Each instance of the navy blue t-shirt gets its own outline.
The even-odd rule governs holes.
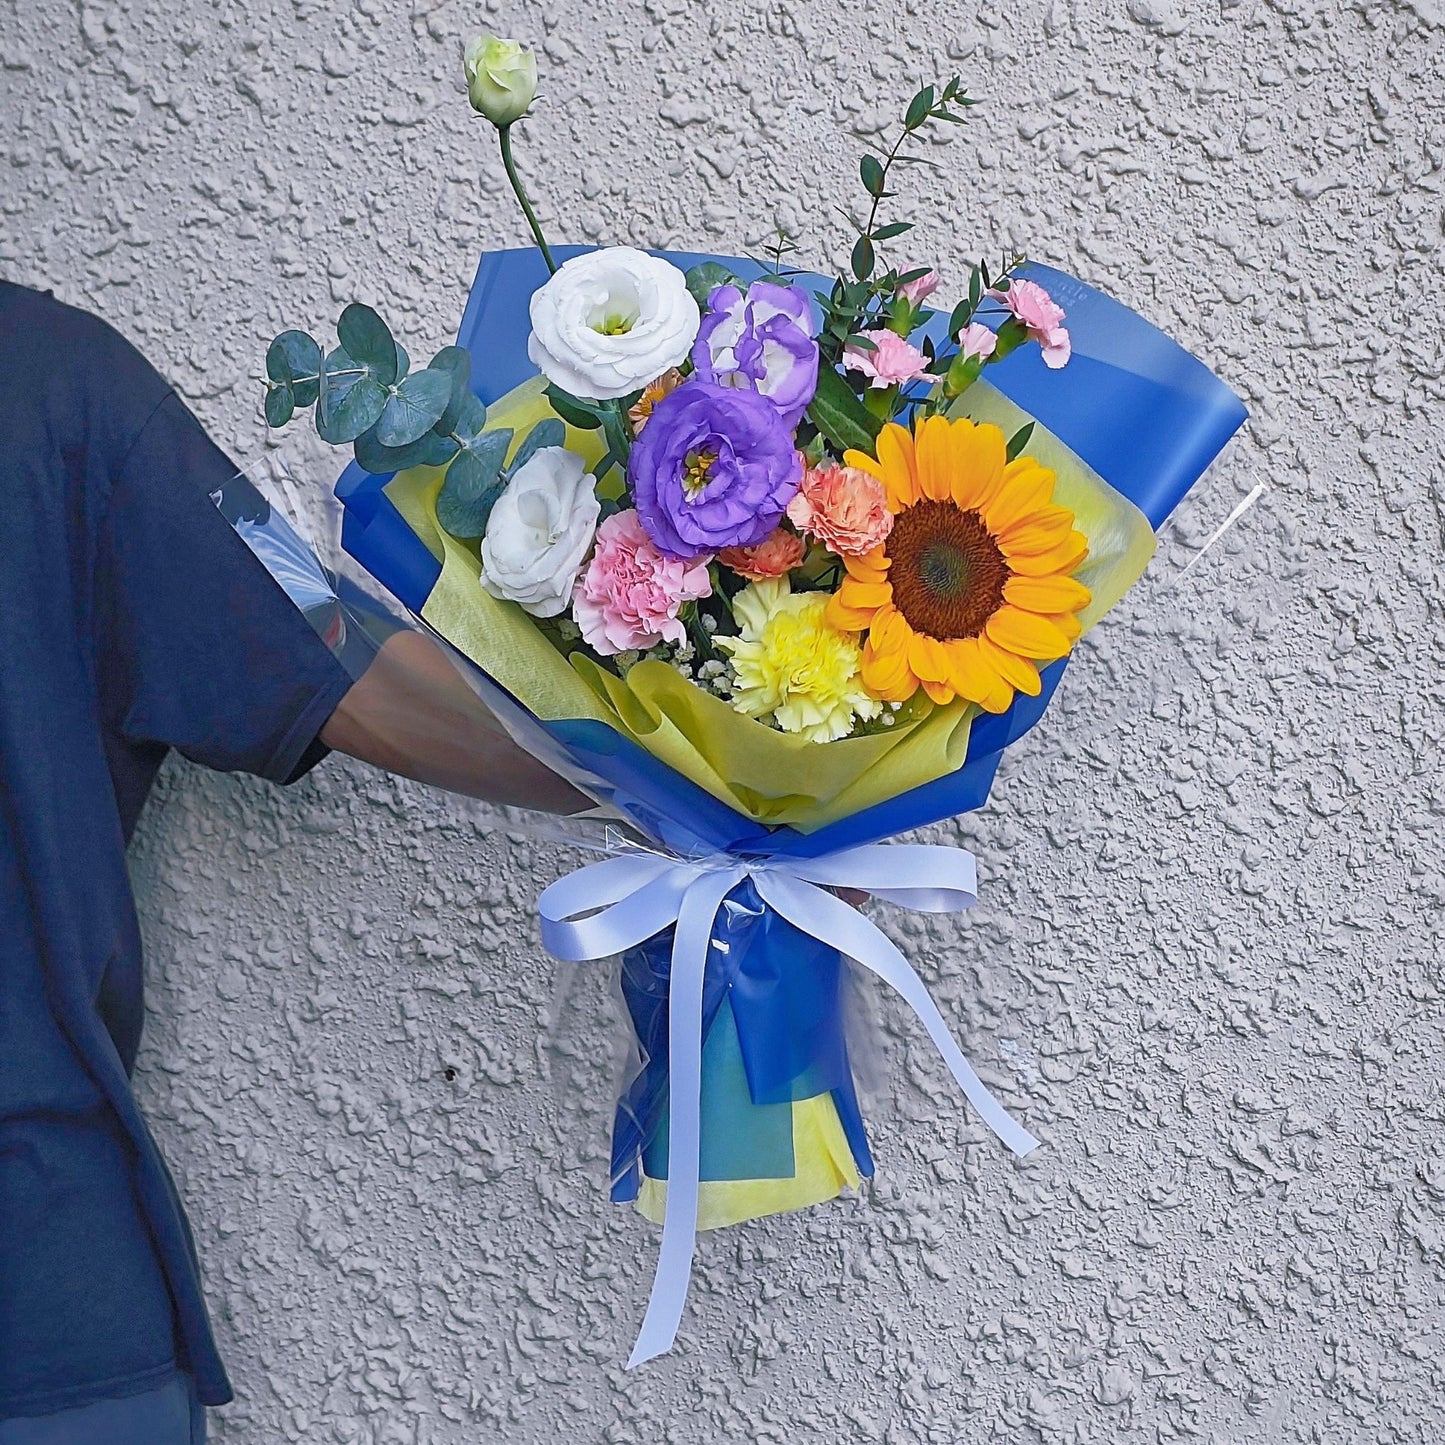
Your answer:
[[[207,1320],[188,1229],[176,1191],[133,1101],[129,1082],[142,1028],[142,955],[124,851],[158,767],[171,747],[201,764],[288,782],[323,754],[316,736],[350,684],[347,674],[213,505],[209,493],[236,473],[163,379],[111,328],[44,295],[0,282],[0,1066],[0,1417],[39,1414],[160,1384],[177,1366],[192,1371],[205,1404],[231,1398]]]

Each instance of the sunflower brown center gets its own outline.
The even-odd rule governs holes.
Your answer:
[[[891,561],[888,576],[895,604],[913,630],[941,640],[977,636],[1003,601],[1003,587],[1010,574],[1007,562],[979,514],[944,502],[923,500],[901,512],[896,518],[885,548]]]

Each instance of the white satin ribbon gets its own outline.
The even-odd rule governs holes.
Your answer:
[[[548,886],[538,901],[544,946],[560,960],[585,961],[607,958],[675,926],[669,993],[669,1166],[661,1250],[647,1312],[628,1365],[629,1370],[671,1348],[685,1304],[695,1246],[699,1188],[703,984],[713,923],[725,897],[749,877],[763,902],[797,928],[861,963],[889,983],[917,1014],[964,1093],[993,1132],[1019,1157],[1036,1147],[1038,1140],[1009,1116],[968,1063],[920,978],[891,940],[865,916],[827,890],[848,887],[912,910],[939,913],[963,911],[976,901],[976,870],[973,855],[956,847],[922,844],[871,844],[845,849],[820,858],[710,856],[695,860],[645,851],[624,853],[584,867]]]

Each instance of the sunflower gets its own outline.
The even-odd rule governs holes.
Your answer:
[[[894,523],[886,542],[861,557],[845,557],[847,575],[828,605],[827,620],[842,631],[868,632],[861,660],[861,679],[872,694],[890,703],[907,700],[921,687],[936,704],[963,698],[995,713],[1006,710],[1016,692],[1040,693],[1039,665],[1064,656],[1082,631],[1075,614],[1090,601],[1090,591],[1070,575],[1087,556],[1088,544],[1068,509],[1052,504],[1055,475],[1028,455],[1007,462],[1004,434],[996,426],[930,416],[913,433],[894,423],[881,429],[875,458],[850,450],[844,462],[869,472],[883,482]]]

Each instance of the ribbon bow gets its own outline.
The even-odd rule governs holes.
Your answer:
[[[675,926],[669,990],[669,1176],[659,1259],[646,1315],[627,1367],[631,1369],[671,1348],[685,1304],[695,1249],[699,1190],[702,1032],[704,977],[714,920],[727,895],[749,878],[763,902],[796,927],[859,962],[889,983],[917,1014],[964,1093],[993,1132],[1019,1157],[1031,1151],[1039,1141],[1009,1116],[968,1063],[919,976],[886,934],[828,889],[849,888],[918,912],[961,912],[977,900],[974,856],[957,847],[922,844],[871,844],[844,849],[820,858],[744,857],[721,853],[694,859],[638,850],[587,865],[547,887],[538,902],[544,946],[559,960],[588,961],[608,958]]]

